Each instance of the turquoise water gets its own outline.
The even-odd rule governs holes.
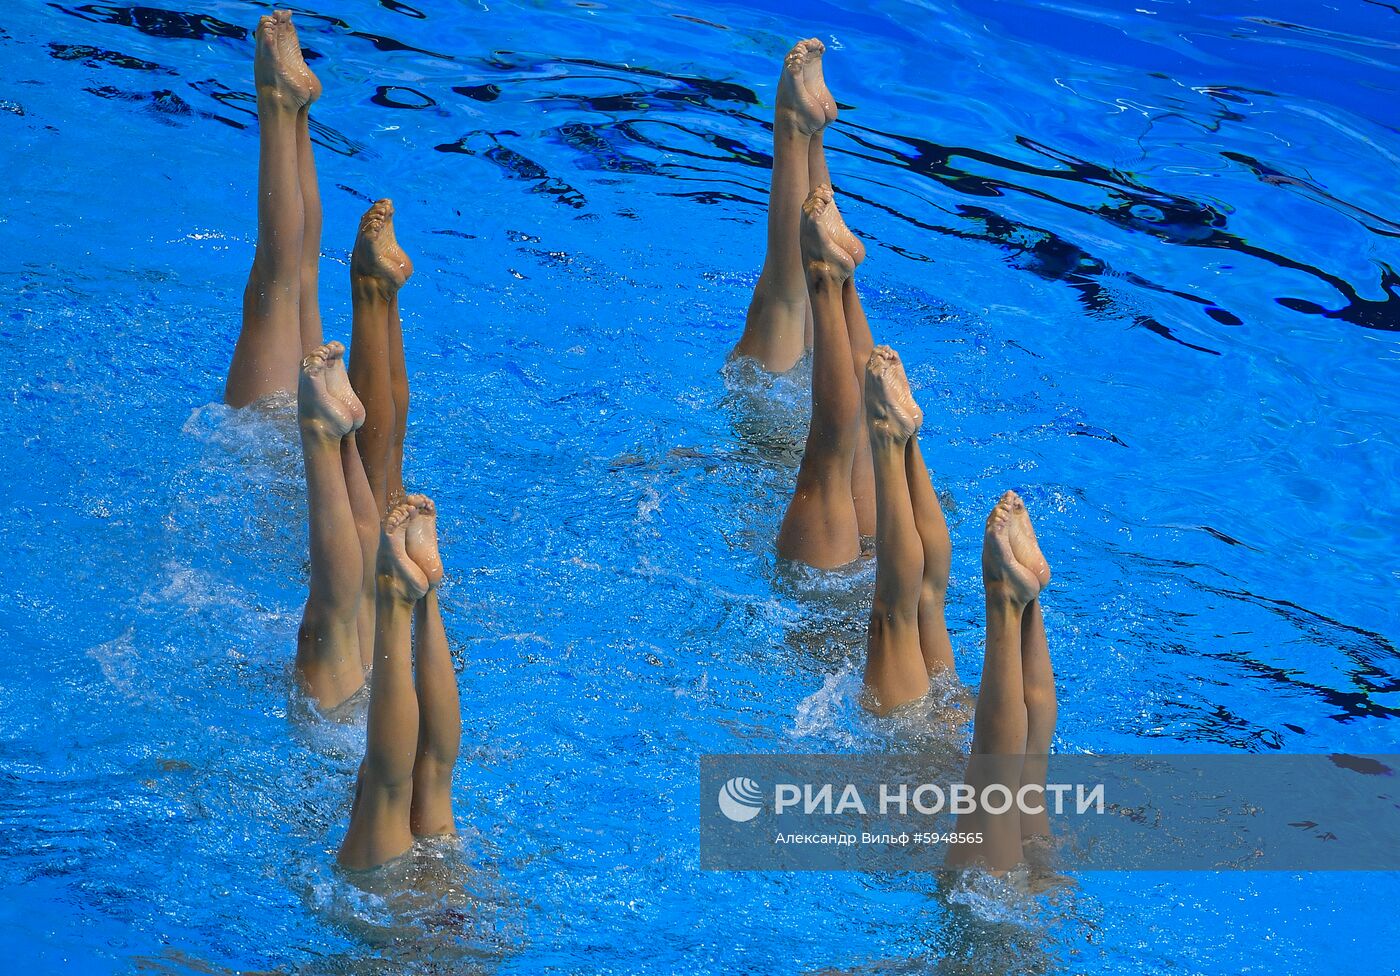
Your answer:
[[[902,731],[867,719],[855,703],[872,571],[796,579],[776,567],[772,548],[806,425],[802,373],[770,382],[721,363],[737,336],[761,256],[775,66],[796,37],[819,35],[842,118],[826,142],[845,217],[870,248],[859,278],[877,338],[901,350],[927,417],[922,438],[955,540],[951,626],[961,675],[975,683],[981,655],[977,549],[983,514],[1006,486],[1024,492],[1057,577],[1045,611],[1061,687],[1057,750],[1102,752],[1400,751],[1395,550],[1400,242],[1400,12],[1381,2],[1218,2],[756,4],[326,3],[296,16],[325,93],[314,114],[326,223],[322,305],[329,337],[348,338],[347,259],[356,219],[369,199],[389,194],[418,273],[402,295],[413,396],[406,472],[443,510],[444,616],[460,670],[465,733],[456,795],[465,848],[434,866],[460,889],[441,905],[402,905],[352,888],[332,870],[363,735],[299,719],[287,673],[307,572],[299,453],[287,410],[236,415],[218,404],[253,242],[255,154],[249,3],[210,3],[195,10],[25,2],[0,26],[4,389],[0,713],[0,954],[22,972],[799,972],[830,968],[910,972],[1377,973],[1397,954],[1395,875],[1088,875],[1055,899],[1019,902],[977,884],[944,893],[924,876],[702,874],[698,868],[698,760],[702,753],[890,749]]]

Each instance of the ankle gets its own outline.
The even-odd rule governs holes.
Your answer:
[[[399,288],[393,281],[382,276],[360,272],[352,270],[352,292],[358,297],[387,302],[397,294]]]
[[[902,465],[904,453],[909,437],[896,430],[886,419],[876,417],[867,409],[867,421],[866,425],[870,440],[872,457],[878,456],[881,460],[897,457]]]
[[[376,598],[377,612],[410,612],[416,600],[406,591],[404,581],[394,573],[376,572]]]
[[[800,123],[798,114],[795,110],[779,107],[775,113],[774,126],[775,140],[781,139],[786,141],[808,143],[814,134],[804,129]]]
[[[1027,606],[1027,601],[1010,581],[1004,580],[984,580],[984,586],[987,609],[989,616],[994,612],[1013,612],[1018,614]]]
[[[851,274],[843,268],[823,260],[808,260],[806,264],[806,276],[810,287],[814,290],[833,288],[839,291]]]
[[[921,604],[936,609],[940,614],[945,611],[948,588],[948,579],[946,575],[936,579],[925,579],[922,585]]]
[[[334,444],[338,449],[344,435],[337,432],[328,421],[317,417],[309,416],[298,416],[298,423],[301,434],[304,440],[320,444]]]
[[[304,104],[298,102],[291,93],[276,85],[259,85],[256,90],[258,111],[259,115],[270,112],[291,119],[295,119],[300,111],[304,108]]]

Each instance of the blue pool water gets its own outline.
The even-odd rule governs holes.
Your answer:
[[[322,300],[329,337],[348,338],[347,248],[366,200],[389,194],[418,273],[402,296],[413,393],[407,472],[444,512],[444,616],[460,669],[465,733],[456,804],[467,833],[446,903],[403,907],[358,891],[332,870],[363,735],[299,720],[287,673],[307,572],[299,451],[286,414],[236,415],[218,404],[252,247],[256,140],[247,31],[262,8],[232,0],[175,8],[21,0],[1,25],[0,255],[4,520],[0,522],[0,959],[17,973],[761,972],[1378,973],[1397,959],[1396,875],[1089,874],[1056,899],[1011,901],[976,886],[940,893],[931,877],[701,873],[697,760],[704,753],[886,749],[901,735],[856,706],[870,567],[835,579],[786,575],[771,550],[806,424],[803,381],[720,367],[739,330],[761,254],[775,66],[796,37],[820,35],[842,118],[827,141],[842,208],[871,253],[859,276],[877,337],[902,351],[926,414],[923,445],[948,508],[955,548],[952,626],[961,675],[975,683],[981,658],[977,550],[982,516],[1004,487],[1025,493],[1057,577],[1045,611],[1061,686],[1057,750],[1108,752],[1400,752],[1396,538],[1400,332],[1400,8],[1380,1],[888,0],[865,4],[326,0],[296,18],[326,93],[314,112],[326,221]]]

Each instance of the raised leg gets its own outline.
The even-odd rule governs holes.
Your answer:
[[[891,348],[881,346],[872,351],[864,377],[865,412],[874,462],[875,499],[877,508],[875,593],[869,622],[865,684],[874,710],[882,714],[925,695],[929,689],[928,672],[920,650],[919,609],[924,573],[923,550],[911,500],[905,459],[908,444],[922,422],[922,414],[912,397],[899,358]]]
[[[322,208],[309,129],[309,105],[299,112],[297,119],[298,170],[303,209],[302,257],[300,274],[299,311],[299,329],[303,350],[308,350],[322,344],[322,322],[319,307],[319,264],[322,228]],[[319,82],[315,90],[319,94]]]
[[[851,491],[851,469],[860,420],[861,391],[849,364],[850,349],[841,298],[842,287],[855,268],[851,256],[838,245],[839,220],[829,186],[814,189],[803,207],[801,245],[815,326],[813,361],[811,421],[794,493],[777,536],[778,556],[827,569],[848,563],[859,555],[859,533]]]
[[[923,578],[918,610],[920,647],[928,673],[954,669],[955,665],[945,617],[946,598],[950,574],[951,542],[946,521],[922,455],[919,440],[916,434],[909,441],[906,451],[906,470],[911,501],[923,551]]]
[[[1022,648],[1022,617],[1027,606],[1037,598],[1041,584],[1035,572],[1018,562],[1013,545],[1013,528],[1019,496],[1007,491],[987,519],[982,558],[987,617],[984,668],[975,711],[972,750],[965,777],[979,797],[990,784],[1004,787],[1013,798],[1020,788],[1025,770],[1028,724],[1023,681]],[[1015,803],[1004,813],[993,814],[981,809],[958,820],[957,831],[982,834],[982,842],[949,848],[948,863],[952,866],[980,865],[998,871],[1010,870],[1023,860],[1022,823]]]
[[[288,11],[261,18],[256,32],[255,69],[259,123],[258,240],[243,300],[242,325],[226,381],[225,401],[238,408],[272,393],[296,390],[299,364],[304,353],[299,311],[304,241],[304,208],[299,167],[297,135],[298,117],[312,97],[314,79],[302,60]]]
[[[1027,737],[1026,756],[1021,779],[1022,785],[1037,784],[1043,788],[1047,777],[1048,759],[1057,718],[1057,698],[1040,604],[1038,599],[1028,605],[1023,615],[1021,638],[1024,697],[1027,715]],[[1023,841],[1050,836],[1048,816],[1043,810],[1037,813],[1022,815],[1021,822]]]
[[[810,137],[828,123],[818,94],[807,87],[809,62],[822,56],[824,48],[819,40],[811,39],[798,42],[786,57],[779,81],[775,110],[773,166],[769,200],[766,257],[748,310],[744,332],[731,355],[752,357],[770,372],[785,372],[798,362],[805,350],[808,303],[799,234],[803,204],[809,193]]]
[[[402,359],[402,352],[391,352],[390,310],[402,285],[412,273],[412,264],[396,243],[392,227],[393,205],[387,198],[374,203],[362,217],[351,260],[352,312],[352,339],[349,373],[352,385],[366,408],[366,422],[357,439],[361,460],[379,513],[389,510],[390,459],[396,432],[400,429],[393,383],[393,361]]]
[[[428,583],[428,591],[415,607],[415,679],[420,711],[419,741],[414,769],[411,826],[416,837],[456,833],[451,797],[452,777],[460,746],[461,716],[456,676],[438,605],[437,586],[444,573],[437,546],[435,523],[436,514],[433,502],[424,495],[409,495],[406,500],[418,509],[419,515],[410,526],[407,542],[407,553],[423,571]]]
[[[407,851],[414,842],[410,822],[415,759],[419,732],[419,706],[412,673],[410,633],[414,604],[426,594],[428,583],[421,569],[406,554],[406,533],[418,510],[410,504],[397,505],[384,519],[378,552],[374,666],[366,735],[366,752],[361,767],[349,828],[337,856],[342,866],[361,870],[381,865]]]
[[[298,636],[296,669],[305,689],[323,711],[332,709],[352,696],[364,682],[357,621],[362,588],[363,558],[342,462],[342,443],[364,419],[364,412],[345,379],[342,344],[334,342],[312,351],[304,361],[298,388],[298,410],[307,484],[310,545],[310,589]]]
[[[357,628],[362,665],[366,672],[372,669],[375,627],[374,621],[376,600],[376,567],[380,530],[380,515],[363,466],[356,441],[356,435],[353,431],[341,444],[341,462],[362,556],[361,593],[357,618]]]
[[[322,87],[315,75],[306,67],[296,32],[291,26],[291,11],[279,11],[274,16],[285,25],[279,36],[285,57],[302,68],[309,93],[307,104],[298,112],[296,128],[298,156],[298,171],[303,207],[303,236],[299,312],[300,332],[304,353],[322,344],[322,326],[319,305],[319,265],[322,225],[322,208],[309,129],[309,108],[321,95]]]
[[[828,126],[837,119],[839,112],[824,80],[823,59],[824,47],[819,40],[814,38],[807,41],[810,55],[804,60],[802,70],[802,83],[805,90],[811,93],[822,108],[824,119],[823,125],[812,133],[809,143],[807,188],[832,185],[824,150],[824,136]],[[804,316],[804,351],[812,348],[814,340],[814,323],[809,301]],[[873,507],[871,512],[872,518],[868,532],[873,532]],[[863,258],[863,254],[854,261],[858,265]],[[858,372],[858,383],[863,380]]]
[[[827,128],[838,118],[839,112],[824,79],[824,45],[815,37],[805,42],[808,55],[802,59],[801,76],[801,86],[821,108],[823,119],[822,124],[812,132],[809,144],[808,163],[808,187],[832,185],[824,150],[824,136]]]
[[[396,417],[388,368],[387,299],[380,284],[375,279],[355,275],[352,270],[352,334],[349,374],[353,387],[366,407],[366,424],[357,435],[357,448],[375,503],[376,514],[380,517],[387,511],[387,464],[388,448],[396,422]]]
[[[390,383],[395,412],[395,423],[388,449],[386,482],[389,504],[395,504],[404,497],[403,474],[403,456],[410,397],[410,392],[406,366],[398,297],[396,292],[390,300],[388,312],[388,340]]]
[[[875,532],[875,496],[874,475],[869,430],[863,421],[859,426],[851,476],[853,501],[861,534],[867,535]],[[853,365],[859,378],[875,346],[873,336],[861,304],[853,277],[844,285],[842,296]],[[858,252],[863,260],[864,251],[863,246]],[[850,235],[850,240],[855,241],[854,235]]]
[[[853,501],[861,536],[876,532],[875,487],[869,431],[864,416],[864,403],[862,403],[851,476]],[[844,284],[842,290],[842,306],[850,349],[852,366],[858,385],[864,385],[867,365],[875,345],[873,335],[861,303],[853,274]],[[859,238],[851,232],[838,212],[836,242],[850,256],[857,268],[864,262],[866,250]],[[820,170],[825,171],[824,162]]]
[[[1026,605],[1021,621],[1022,684],[1027,716],[1027,735],[1026,756],[1021,779],[1022,785],[1035,784],[1043,788],[1046,781],[1049,754],[1057,718],[1057,695],[1039,597]],[[1034,572],[1041,590],[1051,581],[1051,570],[1041,551],[1025,505],[1018,495],[1012,503],[1012,546],[1017,562]],[[1050,835],[1048,815],[1043,811],[1020,817],[1023,842]]]

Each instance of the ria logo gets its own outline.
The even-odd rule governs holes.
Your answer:
[[[724,784],[718,795],[718,804],[721,811],[729,820],[740,823],[750,821],[762,811],[762,794],[758,783],[745,777],[734,777]]]

